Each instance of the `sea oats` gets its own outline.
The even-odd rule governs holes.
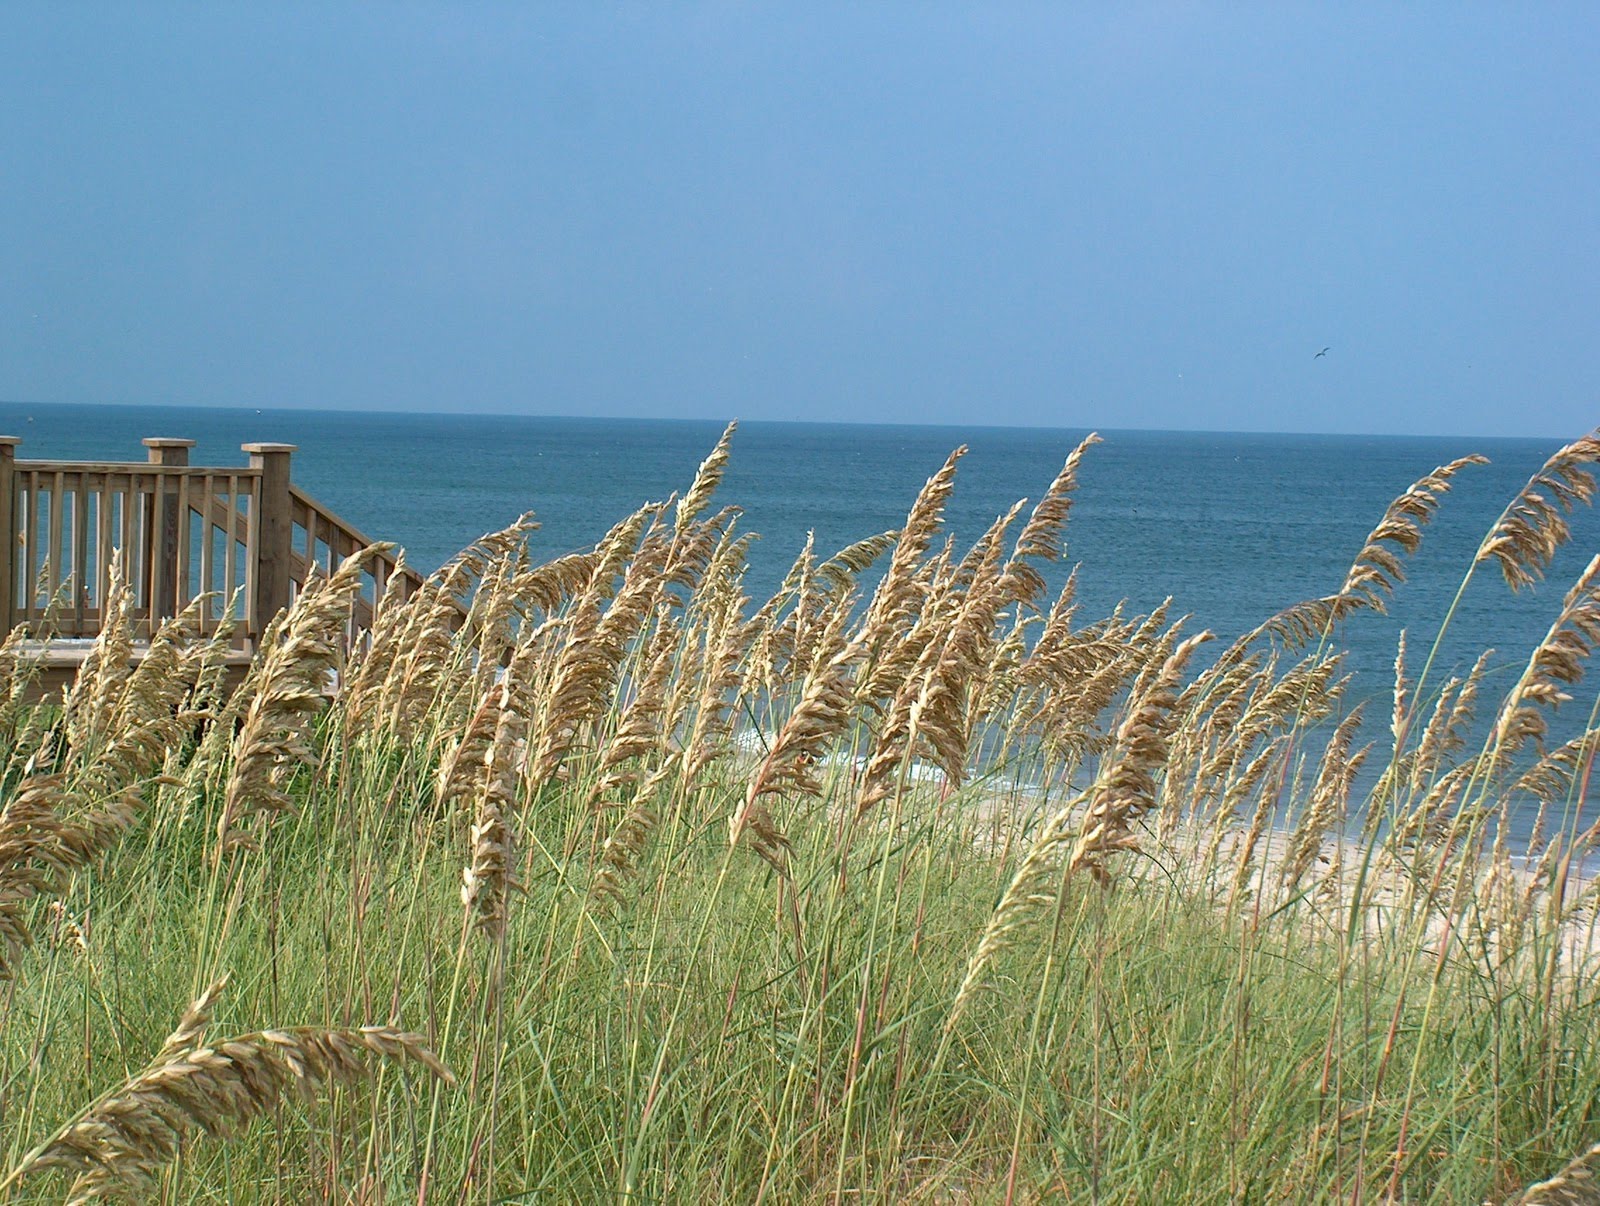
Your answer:
[[[852,674],[861,652],[857,644],[847,640],[844,630],[846,617],[839,612],[830,628],[824,647],[832,650],[825,662],[820,660],[802,686],[800,697],[773,740],[770,749],[748,783],[744,798],[729,821],[729,845],[737,846],[749,831],[758,853],[772,861],[775,850],[787,845],[761,800],[766,796],[786,791],[815,796],[823,791],[818,771],[828,751],[849,722],[853,692]]]
[[[493,682],[498,670],[517,640],[519,600],[514,587],[522,568],[513,557],[504,557],[488,567],[476,590],[464,627],[463,640],[471,645],[470,659],[475,668],[475,680],[478,689]]]
[[[583,590],[592,579],[599,560],[599,551],[589,550],[565,555],[520,572],[511,583],[510,592],[519,608],[536,608],[548,614],[554,613],[568,600]]]
[[[1593,1206],[1600,1201],[1600,1143],[1596,1143],[1577,1156],[1552,1178],[1529,1186],[1510,1202],[1507,1206]]]
[[[1424,476],[1393,501],[1350,568],[1338,596],[1359,600],[1376,611],[1385,612],[1387,599],[1405,576],[1400,556],[1414,553],[1421,543],[1421,529],[1431,520],[1456,473],[1466,466],[1487,464],[1486,458],[1473,455],[1456,459]]]
[[[1575,684],[1582,678],[1584,661],[1600,642],[1600,555],[1595,555],[1564,598],[1562,608],[1543,640],[1534,650],[1524,670],[1502,704],[1486,749],[1492,774],[1501,771],[1517,751],[1528,741],[1542,742],[1549,726],[1544,713],[1570,697],[1561,688]]]
[[[470,857],[462,873],[461,900],[479,928],[494,941],[503,935],[507,919],[509,896],[515,885],[516,846],[507,808],[507,792],[496,788],[503,781],[496,775],[487,782],[480,796],[470,832]]]
[[[1266,741],[1247,762],[1231,764],[1219,791],[1213,792],[1205,844],[1199,863],[1203,876],[1208,876],[1215,867],[1224,842],[1234,834],[1234,825],[1248,802],[1261,799],[1263,785],[1273,781],[1284,773],[1285,761],[1292,746],[1290,734],[1278,733]]]
[[[1116,746],[1091,788],[1058,808],[1046,818],[989,919],[971,958],[945,1024],[946,1032],[952,1031],[981,987],[988,965],[1035,913],[1055,901],[1060,887],[1048,887],[1046,881],[1057,869],[1064,878],[1085,870],[1103,884],[1109,881],[1106,860],[1113,852],[1134,846],[1129,825],[1155,804],[1155,778],[1165,761],[1171,709],[1183,668],[1196,647],[1211,637],[1203,632],[1178,644],[1136,691],[1118,728]]]
[[[475,713],[473,726],[444,774],[441,800],[465,797],[472,803],[472,820],[469,835],[470,854],[462,873],[461,901],[480,930],[495,941],[504,935],[511,895],[519,886],[514,877],[517,843],[514,819],[517,815],[529,723],[528,668],[536,655],[534,644],[521,645],[498,683],[491,688]]]
[[[68,1199],[77,1202],[157,1192],[162,1170],[174,1160],[193,1131],[225,1138],[253,1118],[270,1113],[291,1087],[308,1099],[323,1085],[353,1083],[368,1077],[367,1057],[420,1064],[439,1079],[453,1083],[453,1076],[418,1036],[389,1027],[330,1029],[305,1027],[252,1032],[208,1046],[164,1047],[160,1058],[27,1155],[9,1174],[9,1181],[55,1168],[75,1177]]]
[[[967,450],[964,444],[952,452],[940,470],[929,479],[919,493],[896,540],[887,569],[871,598],[862,625],[862,631],[870,649],[895,639],[909,619],[924,602],[925,588],[919,586],[918,577],[925,556],[940,526],[944,509],[953,490],[957,463]]]
[[[1226,906],[1230,913],[1240,901],[1250,898],[1257,870],[1257,856],[1262,838],[1267,832],[1276,801],[1276,791],[1263,789],[1258,794],[1251,822],[1238,845],[1235,864]]]
[[[669,685],[678,666],[683,631],[665,607],[660,607],[643,653],[642,670],[632,689],[631,697],[623,704],[614,730],[601,747],[596,768],[597,776],[589,791],[589,804],[599,806],[606,795],[636,784],[638,771],[626,769],[629,765],[661,750],[665,736],[664,722],[669,698]]]
[[[729,456],[731,441],[737,429],[737,420],[728,424],[712,451],[702,463],[689,490],[677,506],[674,528],[681,533],[703,512],[722,479]]]
[[[1530,796],[1538,801],[1538,807],[1528,831],[1526,854],[1537,854],[1545,843],[1547,815],[1552,804],[1573,798],[1580,780],[1592,765],[1596,751],[1600,746],[1600,727],[1584,732],[1544,755],[1540,760],[1517,777],[1506,793],[1507,803],[1515,802],[1519,796]]]
[[[1393,848],[1400,850],[1432,851],[1444,858],[1453,847],[1455,840],[1470,822],[1470,817],[1462,816],[1457,810],[1466,789],[1476,776],[1478,763],[1474,760],[1436,774],[1416,796],[1414,803],[1395,820],[1387,840]],[[1383,818],[1381,809],[1369,808],[1363,831],[1363,842],[1372,841]]]
[[[1130,823],[1155,806],[1157,791],[1155,776],[1164,770],[1179,679],[1192,652],[1212,636],[1204,631],[1179,643],[1142,687],[1136,687],[1133,705],[1117,732],[1113,755],[1091,790],[1086,813],[1067,862],[1067,875],[1085,869],[1103,884],[1110,880],[1105,860],[1112,853],[1135,846]]]
[[[869,663],[869,672],[857,677],[856,705],[878,709],[906,693],[908,680],[918,672],[918,667],[929,654],[929,648],[938,642],[960,604],[958,593],[950,588],[935,592],[928,591],[914,616],[908,616],[900,631],[892,635],[880,632],[874,658]],[[864,625],[859,631],[864,639],[867,631]]]
[[[1412,685],[1406,675],[1406,631],[1402,627],[1397,642],[1392,695],[1391,730],[1395,745],[1395,754],[1398,758],[1404,736],[1409,726],[1410,709],[1409,692]]]
[[[995,521],[957,570],[950,587],[924,610],[921,642],[907,641],[900,652],[879,664],[878,672],[885,680],[898,675],[902,683],[889,704],[866,767],[856,805],[858,817],[894,793],[903,764],[924,756],[942,769],[947,785],[958,786],[963,779],[971,730],[968,722],[969,688],[987,668],[995,642],[998,613],[1007,601],[999,557],[1001,536],[1018,511],[1016,507]],[[913,650],[917,658],[902,672],[899,667]]]
[[[1072,638],[1073,632],[1072,626],[1075,616],[1078,567],[1074,566],[1045,617],[1043,625],[1037,637],[1030,657],[1046,658],[1051,651]]]
[[[1082,459],[1090,447],[1103,441],[1097,433],[1090,433],[1068,456],[1061,470],[1033,511],[1018,537],[1004,572],[1002,590],[1012,602],[1030,602],[1043,592],[1044,582],[1038,571],[1027,564],[1028,559],[1051,561],[1059,560],[1064,552],[1061,535],[1069,516]]]
[[[354,734],[362,731],[362,722],[401,653],[399,638],[408,615],[405,605],[409,591],[408,572],[404,550],[400,550],[381,596],[375,605],[371,624],[363,640],[352,651],[347,667],[345,702],[346,723]]]
[[[479,786],[489,750],[493,742],[502,698],[501,683],[486,688],[481,695],[459,737],[453,740],[438,767],[435,800],[440,813],[446,813],[452,804],[465,798],[471,798]]]
[[[13,790],[0,811],[0,978],[10,978],[20,951],[33,942],[29,910],[33,900],[55,889],[60,875],[75,865],[70,851],[63,847],[61,833],[63,826],[55,808],[64,787],[59,775],[30,774]]]
[[[1493,650],[1484,650],[1465,678],[1451,677],[1441,688],[1414,750],[1394,760],[1372,795],[1374,800],[1384,800],[1392,797],[1394,784],[1403,784],[1407,798],[1414,796],[1432,782],[1445,762],[1465,746],[1467,728],[1472,720],[1478,691]]]
[[[133,596],[126,580],[122,554],[119,550],[113,557],[110,569],[110,584],[104,601],[102,621],[94,641],[78,668],[73,685],[65,694],[63,704],[65,737],[68,748],[90,759],[109,726],[112,712],[132,669],[132,657],[134,641]]]
[[[372,731],[388,732],[399,742],[411,740],[434,707],[453,652],[454,618],[460,615],[451,587],[437,576],[430,576],[401,606],[394,622],[393,646],[394,654],[377,690],[377,698],[371,705],[363,705],[355,732]],[[384,652],[374,650],[369,656],[384,657]]]
[[[917,660],[898,675],[900,686],[883,711],[860,782],[855,804],[856,817],[861,817],[878,804],[896,794],[903,774],[919,753],[943,742],[947,745],[955,736],[947,724],[941,724],[938,717],[925,715],[923,701],[932,688],[941,654],[941,642],[934,625],[929,625],[931,638],[922,645]]]
[[[671,778],[673,767],[661,766],[640,781],[619,822],[607,838],[601,850],[600,865],[590,885],[589,898],[603,908],[613,907],[621,903],[627,883],[635,873],[643,853],[659,823],[659,817],[652,805],[658,792]]]
[[[161,626],[139,669],[115,676],[119,690],[86,689],[81,699],[94,698],[94,722],[80,729],[81,739],[93,742],[91,759],[82,748],[70,752],[63,771],[27,768],[0,812],[0,975],[9,975],[19,949],[30,941],[27,916],[30,903],[41,894],[59,893],[72,875],[93,864],[137,822],[145,807],[147,791],[173,749],[184,743],[190,719],[181,707],[193,685],[198,664],[185,658],[184,642],[193,629],[198,611],[194,605]],[[104,668],[93,673],[103,689]]]
[[[896,546],[900,532],[896,529],[870,536],[847,546],[816,567],[816,576],[830,585],[836,593],[853,588],[860,576],[873,566],[884,554]]]
[[[753,636],[752,625],[743,620],[744,597],[736,591],[729,591],[719,605],[711,607],[705,627],[704,643],[693,708],[693,722],[683,742],[682,758],[683,782],[693,785],[713,763],[728,751],[732,737],[734,701],[745,686],[745,656]]]
[[[166,1039],[158,1052],[154,1062],[160,1064],[190,1051],[199,1046],[210,1024],[217,1004],[230,979],[224,975],[213,982],[184,1012],[177,1027]]]
[[[1030,616],[1019,610],[1003,634],[989,642],[987,659],[972,677],[969,688],[971,698],[966,741],[970,746],[977,738],[977,729],[1003,719],[1009,711],[1019,685],[1019,673],[1028,649],[1028,632],[1040,622],[1037,616]]]
[[[1071,845],[1080,810],[1087,794],[1072,797],[1049,815],[1034,836],[1025,855],[988,920],[968,964],[943,1026],[946,1033],[952,1032],[984,984],[984,977],[991,963],[1038,911],[1055,903],[1056,891],[1047,884]]]
[[[1578,504],[1590,504],[1596,492],[1596,481],[1586,466],[1600,459],[1600,430],[1563,447],[1551,456],[1504,511],[1481,544],[1475,558],[1475,564],[1493,559],[1499,566],[1507,583],[1514,591],[1533,584],[1549,566],[1557,549],[1571,537],[1566,517]]]
[[[89,926],[87,913],[81,920],[71,912],[62,900],[52,900],[46,910],[50,920],[50,945],[57,949],[66,949],[81,957],[88,957],[90,953]]]
[[[257,823],[292,809],[286,782],[295,769],[318,761],[311,744],[311,719],[326,707],[331,677],[341,663],[343,632],[360,586],[364,564],[373,553],[389,546],[374,546],[348,556],[332,576],[307,586],[284,617],[280,631],[260,655],[260,678],[234,743],[234,760],[216,830],[218,859],[235,849],[258,846]]]
[[[635,633],[651,596],[641,590],[637,608],[628,605],[626,623],[617,623],[615,613],[608,633],[602,634],[603,620],[597,599],[578,599],[569,617],[571,622],[540,701],[538,722],[529,737],[535,752],[528,765],[533,783],[551,782],[597,720],[606,714],[628,639]]]
[[[672,604],[686,606],[711,569],[717,556],[728,558],[733,550],[746,548],[755,536],[737,534],[735,529],[742,510],[730,505],[708,519],[690,524],[681,531],[674,530],[669,537],[663,532],[660,538],[666,553],[661,572],[665,585],[676,589],[667,593]]]
[[[1573,788],[1576,776],[1582,767],[1586,765],[1600,746],[1600,728],[1587,730],[1546,754],[1536,763],[1518,776],[1509,789],[1512,794],[1529,794],[1544,804],[1548,804],[1565,798]]]
[[[1346,814],[1352,785],[1367,754],[1366,748],[1352,752],[1351,747],[1362,718],[1362,709],[1358,704],[1340,723],[1325,748],[1309,800],[1290,835],[1281,870],[1282,883],[1291,891],[1295,890],[1314,862],[1329,834],[1336,833]]]

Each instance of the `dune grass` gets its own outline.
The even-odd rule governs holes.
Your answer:
[[[1082,620],[1070,592],[1046,600],[1039,563],[1059,558],[1082,446],[1033,510],[1015,509],[965,552],[939,538],[959,452],[927,483],[901,529],[826,558],[806,548],[772,600],[746,600],[736,510],[709,510],[729,449],[726,435],[681,499],[642,508],[589,551],[537,565],[523,521],[468,548],[411,596],[382,599],[369,643],[347,656],[340,637],[361,584],[362,554],[304,592],[267,638],[243,687],[220,688],[220,648],[180,616],[131,672],[125,597],[63,706],[25,703],[29,664],[9,642],[0,717],[11,750],[0,785],[0,1131],[6,1200],[331,1201],[1587,1201],[1600,1132],[1593,811],[1586,796],[1597,731],[1555,745],[1547,716],[1577,685],[1600,628],[1600,558],[1573,587],[1511,690],[1488,699],[1481,672],[1398,665],[1392,721],[1370,745],[1339,668],[1339,623],[1384,602],[1463,461],[1431,473],[1392,505],[1334,593],[1291,609],[1231,643],[1184,631],[1168,611]],[[1571,508],[1591,499],[1592,436],[1558,451],[1488,533],[1473,565],[1520,587],[1547,568]],[[1514,849],[1504,819],[1538,814],[1532,849]]]

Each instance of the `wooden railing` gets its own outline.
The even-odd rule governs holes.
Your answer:
[[[0,636],[21,624],[67,638],[96,635],[111,584],[113,559],[120,558],[141,636],[203,595],[200,624],[209,633],[231,615],[240,647],[250,648],[273,616],[291,601],[311,572],[329,573],[346,556],[373,542],[293,485],[290,479],[291,444],[243,444],[250,464],[238,467],[190,467],[190,440],[146,439],[148,463],[17,460],[17,437],[0,439]],[[369,625],[373,609],[400,566],[392,553],[378,553],[368,562],[350,633],[353,640]],[[407,594],[420,584],[420,577],[406,568],[396,588]]]
[[[312,569],[325,576],[332,573],[347,556],[376,543],[291,484],[289,491],[289,511],[292,535],[289,576],[295,593],[301,588]],[[374,608],[398,570],[402,576],[397,588],[405,598],[421,583],[421,576],[399,564],[396,552],[379,551],[368,562],[362,594],[356,599],[351,618],[352,638],[370,626]]]

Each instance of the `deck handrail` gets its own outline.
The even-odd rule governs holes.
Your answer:
[[[292,553],[290,575],[296,590],[302,589],[313,567],[321,574],[331,574],[343,559],[356,552],[380,543],[364,534],[293,484],[289,488],[291,523],[297,538]],[[364,594],[357,598],[352,616],[352,629],[359,630],[369,628],[376,604],[384,595],[397,572],[401,575],[399,587],[403,599],[423,584],[422,575],[403,564],[396,551],[379,548],[367,563],[372,585],[371,598]]]
[[[375,542],[292,483],[289,470],[294,445],[247,443],[247,466],[197,466],[187,463],[194,440],[146,438],[147,462],[16,458],[20,438],[0,435],[0,637],[22,624],[45,623],[58,636],[93,636],[98,631],[110,587],[112,558],[120,554],[139,630],[144,637],[203,593],[212,596],[199,613],[202,631],[215,631],[235,598],[236,641],[251,649],[274,615],[289,604],[313,572],[331,573],[341,559]],[[349,635],[353,642],[370,626],[377,602],[391,586],[407,596],[423,582],[393,551],[377,551],[367,564]]]

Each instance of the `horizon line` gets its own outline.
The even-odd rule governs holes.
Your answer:
[[[1379,432],[1307,430],[1300,429],[1116,426],[1088,423],[1071,425],[985,422],[911,422],[887,420],[754,418],[703,416],[608,415],[506,411],[441,411],[422,409],[384,409],[295,405],[264,407],[230,403],[211,404],[135,402],[42,402],[0,398],[0,407],[147,409],[246,412],[279,415],[305,413],[358,416],[371,415],[490,419],[577,420],[605,423],[658,422],[662,423],[763,425],[869,427],[921,429],[1083,432],[1100,431],[1145,434],[1196,435],[1280,435],[1340,439],[1486,439],[1536,442],[1577,439],[1578,435],[1499,435],[1465,432]]]

